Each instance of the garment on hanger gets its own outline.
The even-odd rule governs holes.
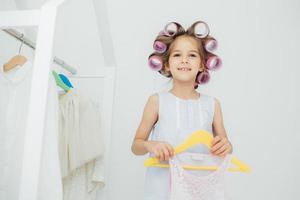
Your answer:
[[[25,133],[31,84],[32,70],[32,63],[28,61],[22,66],[17,66],[6,72],[3,71],[3,63],[0,63],[0,111],[0,169],[0,199],[17,200],[19,194],[23,157]],[[46,117],[42,149],[41,164],[38,187],[38,200],[45,200],[62,199],[62,185],[59,165],[58,148],[58,99],[55,87],[56,87],[52,77],[50,77],[48,92],[48,96],[46,108]]]
[[[97,191],[100,189],[104,187],[104,161],[102,156],[96,159],[85,164],[77,169],[68,176],[63,179],[64,200],[96,200]]]
[[[230,162],[231,155],[227,155],[223,160],[216,171],[209,172],[186,170],[182,167],[182,163],[178,156],[174,156],[170,161],[170,165],[171,179],[170,183],[171,187],[170,194],[170,200],[225,200],[227,199],[225,191],[225,178],[224,176],[227,170],[226,170]],[[213,158],[214,156],[202,154],[203,156],[203,159]],[[201,154],[198,154],[199,157]]]
[[[59,102],[60,117],[59,132],[59,136],[60,144],[59,142],[60,157],[62,165],[62,175],[63,177],[67,176],[76,169],[85,164],[95,159],[100,156],[104,153],[104,144],[102,135],[101,131],[100,120],[100,114],[99,109],[96,104],[87,98],[79,95],[75,90],[71,89],[65,94],[60,95]]]
[[[70,89],[67,93],[61,94],[59,102],[60,115],[59,126],[59,147],[61,167],[64,187],[64,200],[91,200],[96,198],[96,191],[104,186],[104,180],[103,176],[104,168],[103,158],[104,148],[104,143],[100,123],[100,114],[98,106],[89,99],[78,94],[74,89]]]

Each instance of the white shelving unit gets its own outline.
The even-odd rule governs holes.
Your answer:
[[[46,2],[39,10],[27,10],[5,11],[0,11],[0,28],[3,29],[33,27],[38,27],[38,30],[33,68],[30,98],[28,108],[27,127],[25,131],[26,136],[25,138],[23,160],[22,173],[20,189],[19,200],[37,200],[37,195],[39,176],[43,134],[44,130],[45,111],[47,99],[48,83],[51,67],[53,60],[53,45],[57,8],[66,0],[53,0]],[[105,179],[108,180],[108,172],[110,148],[110,139],[112,119],[113,104],[115,75],[115,67],[101,67],[101,70],[97,69],[97,77],[104,80],[103,98],[101,107],[102,115],[102,126],[105,137],[106,152],[105,155]],[[105,188],[101,191],[101,199],[109,199],[107,193],[109,184],[106,184]],[[85,74],[86,75],[76,74],[80,78],[95,78],[95,74],[91,75]]]

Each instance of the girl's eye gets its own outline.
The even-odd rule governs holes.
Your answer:
[[[173,54],[173,57],[179,57],[181,55],[177,53],[178,54]]]
[[[197,55],[195,54],[190,54],[190,57],[197,57]]]

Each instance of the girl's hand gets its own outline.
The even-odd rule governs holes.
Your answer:
[[[225,157],[227,154],[232,152],[232,146],[228,139],[224,137],[222,138],[219,136],[215,136],[213,140],[211,150],[210,150],[212,154],[222,157]]]
[[[161,161],[165,161],[170,160],[168,159],[174,155],[174,150],[172,146],[168,143],[167,142],[153,141],[147,141],[146,145],[145,145],[148,152],[152,153]]]

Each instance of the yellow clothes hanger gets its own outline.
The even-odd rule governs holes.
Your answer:
[[[199,130],[192,133],[190,137],[181,144],[174,149],[174,155],[181,153],[185,151],[189,148],[198,144],[203,144],[210,149],[213,140],[213,136],[208,132],[203,130]],[[238,159],[232,155],[231,162],[237,168],[228,168],[227,170],[231,172],[243,172],[247,173],[250,172],[250,167],[245,164]],[[168,168],[170,164],[164,164],[160,163],[159,159],[155,157],[151,157],[147,159],[146,159],[144,163],[145,167],[159,167]],[[219,167],[215,166],[199,166],[183,165],[182,167],[186,169],[193,170],[215,170]]]

